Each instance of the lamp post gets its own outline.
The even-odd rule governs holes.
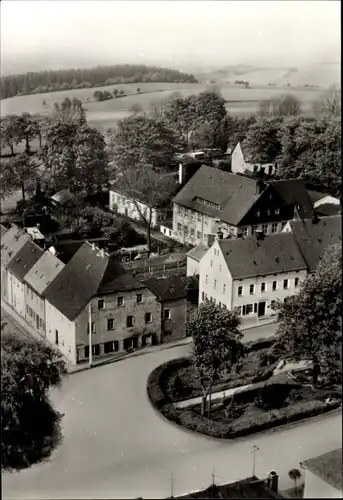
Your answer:
[[[89,367],[92,367],[92,312],[91,303],[90,303],[88,308],[89,318]]]

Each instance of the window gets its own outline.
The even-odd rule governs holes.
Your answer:
[[[178,223],[177,225],[177,229],[180,234],[182,231],[182,227],[181,223]]]
[[[64,338],[62,337],[61,341],[61,345],[64,346]]]
[[[166,320],[170,319],[171,315],[170,317],[170,309],[165,309],[164,312],[164,319]]]
[[[114,330],[114,319],[110,319],[112,318],[108,319],[107,320],[107,330]]]
[[[277,281],[273,281],[272,285],[272,289],[273,291],[277,290]]]
[[[202,301],[206,300],[205,299],[205,294],[206,293],[202,292]]]
[[[299,283],[299,278],[295,278],[295,282],[294,283],[295,287],[298,287]]]
[[[223,286],[222,290],[225,295],[226,290],[226,286],[224,283]]]
[[[95,356],[99,356],[100,354],[100,345],[98,344],[94,344],[96,345],[92,345],[92,354]]]
[[[204,205],[211,206],[209,207],[214,208],[218,210],[220,209],[220,205],[217,204],[213,202],[211,202],[202,198],[196,197],[195,200],[195,202],[200,203]]]
[[[27,314],[29,314],[29,307],[27,304],[26,309]]]
[[[219,272],[223,271],[222,270],[222,266],[220,264],[219,266]]]
[[[138,304],[142,303],[142,295],[141,293],[136,295],[136,299]]]
[[[71,343],[69,343],[68,348],[69,353],[71,353],[72,347]]]
[[[250,294],[254,294],[255,292],[255,288],[254,284],[251,284],[250,287]]]
[[[283,288],[286,289],[288,288],[289,284],[289,280],[287,279],[286,278],[283,282]]]
[[[243,286],[239,286],[238,289],[238,296],[242,296],[243,294]]]
[[[191,212],[190,214],[190,218],[191,220],[195,220],[195,216],[194,212]]]
[[[209,283],[208,282],[208,276],[206,273],[205,278],[205,284]]]
[[[208,216],[204,216],[204,221],[205,225],[208,225],[208,219],[209,221]]]
[[[89,358],[89,346],[85,346],[84,356],[85,358]]]
[[[280,208],[276,208],[275,211],[275,215],[279,215],[280,213]]]
[[[201,221],[201,213],[197,213],[197,220],[200,221]]]
[[[245,238],[248,234],[248,228],[243,228],[242,230],[242,234]]]
[[[95,328],[95,324],[93,321],[91,324],[91,330],[92,334],[95,334],[96,332]],[[87,329],[87,333],[89,333],[89,324],[88,322]]]
[[[124,339],[123,345],[125,350],[129,350],[133,348],[134,346],[134,339],[132,338],[126,338],[128,339]]]
[[[239,307],[235,307],[234,310],[237,314],[237,315],[241,315],[242,309],[240,305]]]
[[[186,236],[187,238],[188,234],[188,227],[186,226],[184,226],[184,236]]]
[[[253,311],[253,304],[250,304],[246,305],[246,314],[251,314]]]
[[[262,230],[264,234],[267,234],[268,230],[268,226],[267,224],[263,224],[262,226]]]
[[[263,282],[261,284],[261,292],[265,292],[266,290],[266,284],[267,283]]]
[[[254,235],[257,230],[258,230],[258,226],[257,225],[253,225],[251,229],[252,236],[253,235]]]
[[[178,206],[178,214],[181,215],[182,213],[182,208],[179,204]]]
[[[257,218],[260,217],[260,211],[256,211],[256,216]]]
[[[59,344],[58,331],[56,328],[55,333],[55,344],[57,345]]]
[[[194,237],[195,233],[194,229],[190,229],[190,236],[193,237]]]
[[[133,327],[133,316],[127,316],[127,327]]]
[[[203,237],[203,241],[206,245],[207,243],[207,234],[204,234]]]
[[[214,288],[215,290],[217,285],[217,281],[215,278],[214,283]]]
[[[147,324],[152,322],[152,314],[149,312],[145,314],[145,323]]]
[[[273,223],[272,226],[271,231],[272,233],[276,233],[278,228],[278,224],[277,223]]]
[[[117,300],[117,305],[118,307],[122,307],[124,304],[124,302],[123,297],[118,297]]]
[[[199,230],[197,233],[197,238],[198,240],[201,239],[201,234]]]
[[[100,309],[104,309],[104,301],[103,299],[99,299],[98,302],[98,307],[99,311]]]
[[[213,261],[211,259],[210,266],[213,267]]]
[[[266,215],[269,216],[270,216],[270,212],[271,213],[269,208],[268,210],[267,208]]]
[[[185,207],[184,212],[184,217],[187,218],[188,218],[188,211]]]

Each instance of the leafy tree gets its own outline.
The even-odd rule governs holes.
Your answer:
[[[96,90],[98,91],[95,91],[93,95],[96,100],[99,101],[103,101],[104,99],[102,91]]]
[[[1,147],[9,147],[11,151],[12,156],[14,156],[14,147],[22,141],[22,124],[19,115],[8,115],[1,119]]]
[[[120,178],[118,184],[125,192],[132,201],[139,216],[141,221],[146,228],[147,234],[147,245],[149,255],[151,250],[151,233],[153,222],[153,210],[157,208],[161,208],[169,203],[171,197],[175,192],[175,183],[171,177],[162,169],[152,168],[147,166],[144,168],[136,168],[132,167],[127,169]]]
[[[282,123],[282,119],[277,117],[272,118],[268,117],[262,117],[250,126],[248,130],[243,144],[245,149],[255,162],[266,163],[274,162],[279,157],[281,149],[279,134],[279,130]]]
[[[137,92],[138,94],[141,93],[141,89],[139,88],[137,88]]]
[[[196,121],[200,124],[206,124],[212,135],[212,146],[210,147],[215,147],[216,139],[218,135],[220,128],[224,121],[227,115],[225,105],[225,100],[221,96],[216,93],[207,91],[201,93],[197,96]]]
[[[38,163],[24,152],[9,160],[10,161],[3,162],[0,174],[1,186],[1,198],[20,189],[22,194],[22,199],[25,200],[25,194],[28,189],[34,189],[38,176]]]
[[[59,443],[61,439],[61,432],[60,423],[62,415],[53,408],[50,401],[48,392],[50,388],[59,385],[66,370],[66,366],[60,353],[55,349],[40,341],[30,338],[19,337],[8,332],[2,331],[1,340],[1,411],[2,415],[1,424],[2,441],[1,446],[2,469],[13,470],[20,470],[49,457],[50,453]]]
[[[119,92],[118,89],[114,89],[113,92],[113,96],[114,94],[115,98],[117,97]]]
[[[178,98],[171,101],[165,105],[164,109],[163,120],[167,127],[174,131],[187,145],[189,144],[190,136],[199,125],[199,123],[196,119],[197,105],[197,98],[194,94],[185,98]]]
[[[132,116],[119,121],[115,132],[109,134],[107,144],[108,156],[110,161],[114,163],[116,167],[116,171],[124,171],[133,168],[145,170],[147,167],[159,170],[167,170],[173,162],[174,154],[176,150],[176,139],[172,132],[165,127],[163,123],[154,120],[146,116]]]
[[[331,88],[321,95],[319,99],[314,103],[313,108],[314,111],[317,116],[326,116],[324,115],[340,117],[341,113],[341,90],[336,87],[337,86],[332,86]]]
[[[203,124],[198,127],[190,137],[189,144],[190,148],[194,150],[199,149],[205,149],[213,147],[213,137],[212,132],[208,124]]]
[[[301,112],[301,104],[299,99],[295,96],[291,94],[287,94],[278,99],[266,100],[259,103],[259,107],[258,116],[263,117],[274,117],[293,116],[298,116]]]
[[[42,147],[43,139],[45,136],[49,127],[51,126],[53,122],[53,118],[52,117],[48,115],[44,115],[36,114],[34,117],[37,123],[38,127],[38,133],[39,145],[40,149]]]
[[[297,490],[297,482],[301,477],[301,473],[299,469],[291,469],[288,473],[289,477],[293,482],[294,480],[295,490],[296,492]]]
[[[240,319],[235,312],[220,307],[211,302],[207,301],[199,305],[201,306],[189,316],[186,323],[186,332],[193,337],[193,352],[194,362],[198,378],[201,384],[203,393],[202,398],[202,415],[206,414],[207,397],[209,397],[208,417],[210,417],[212,387],[218,376],[219,370],[225,365],[227,371],[231,371],[234,367],[242,358],[246,352],[246,348],[241,342],[243,335],[238,329],[240,323]]]
[[[277,333],[277,340],[274,347],[275,352],[280,352],[280,356],[289,355],[296,359],[308,359],[312,361],[314,366],[313,375],[313,384],[317,385],[317,379],[321,375],[328,380],[337,379],[337,372],[339,364],[332,363],[340,349],[340,340],[342,325],[342,263],[341,246],[337,244],[327,249],[321,260],[315,273],[308,276],[301,287],[299,294],[289,298],[285,303],[278,303],[277,308],[280,322]],[[342,375],[340,363],[340,377]]]
[[[124,95],[125,94],[124,90],[120,90],[119,93],[120,95]]]
[[[242,118],[227,116],[225,122],[225,128],[226,142],[228,146],[233,150],[239,142],[242,143],[246,139],[247,133],[251,125],[257,122],[255,115],[247,118]]]
[[[148,112],[148,115],[152,118],[158,121],[162,120],[164,116],[164,112],[167,104],[168,103],[174,100],[182,98],[182,96],[179,92],[175,91],[177,92],[172,92],[169,96],[164,98],[161,100],[157,100],[151,101]]]
[[[38,122],[36,118],[28,113],[23,113],[20,117],[21,137],[25,142],[25,151],[28,155],[30,152],[30,143],[35,137],[39,136],[40,131]]]

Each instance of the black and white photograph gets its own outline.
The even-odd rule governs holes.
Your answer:
[[[329,0],[2,0],[0,7],[0,92],[1,356],[1,487],[3,500],[157,499],[342,498],[342,238],[341,87],[341,1]]]

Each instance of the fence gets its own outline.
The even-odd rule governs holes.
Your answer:
[[[167,271],[165,270],[185,268],[186,266],[186,261],[184,258],[183,260],[174,262],[165,262],[160,264],[158,263],[149,263],[149,261],[145,261],[145,265],[131,266],[132,263],[128,263],[123,266],[127,269],[131,271],[134,275],[137,274],[153,273]]]

